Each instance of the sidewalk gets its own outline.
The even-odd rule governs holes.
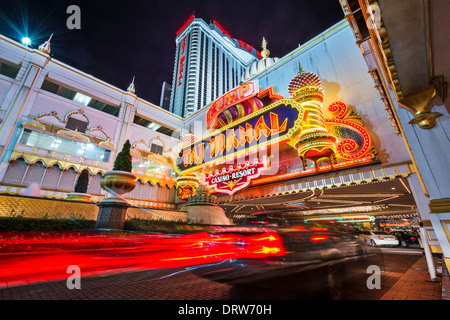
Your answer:
[[[415,264],[382,296],[380,300],[442,300],[442,275],[438,274],[437,277],[437,282],[431,282],[431,281],[425,256],[422,256]]]

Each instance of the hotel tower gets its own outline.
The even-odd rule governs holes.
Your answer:
[[[259,51],[250,45],[240,40],[232,38],[230,34],[215,20],[208,24],[204,20],[191,16],[177,33],[176,44],[175,66],[172,85],[173,87],[171,96],[170,111],[179,116],[186,117],[192,114],[206,106],[217,98],[238,85],[241,77],[248,65],[261,58]]]

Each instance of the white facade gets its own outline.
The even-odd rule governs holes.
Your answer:
[[[289,82],[298,73],[299,65],[306,71],[315,73],[320,77],[325,94],[324,109],[332,103],[338,101],[354,106],[370,131],[380,160],[382,164],[392,164],[410,161],[410,156],[401,136],[397,136],[378,92],[374,87],[373,81],[367,70],[364,58],[355,42],[351,28],[345,21],[341,21],[324,32],[286,55],[276,60],[276,63],[268,65],[267,69],[260,70],[251,77],[246,77],[246,81],[257,81],[262,90],[272,86],[275,92],[287,98],[291,98],[288,91]],[[206,108],[185,119],[185,128],[191,127],[195,136],[200,137],[207,131],[205,120],[207,108]]]
[[[31,49],[0,35],[0,61],[2,65],[0,79],[0,192],[24,194],[27,187],[33,182],[41,184],[41,195],[51,197],[64,198],[66,193],[73,192],[76,176],[83,168],[88,168],[92,176],[90,186],[88,191],[94,195],[94,200],[102,198],[103,192],[99,186],[102,173],[112,169],[115,157],[127,139],[142,155],[141,168],[136,164],[135,173],[140,177],[135,192],[130,196],[131,201],[143,199],[169,204],[176,202],[175,189],[175,174],[163,163],[147,161],[146,157],[153,145],[158,145],[163,157],[170,158],[178,140],[155,130],[162,124],[166,132],[178,131],[184,126],[181,118],[153,104],[141,99],[132,92],[117,88],[94,77],[54,59],[44,52],[36,49]],[[72,138],[61,135],[67,128],[69,119],[83,126],[87,129]],[[134,120],[136,115],[159,125],[153,130],[138,124]],[[145,170],[145,166],[155,168],[153,172]],[[80,137],[87,140],[81,142]]]

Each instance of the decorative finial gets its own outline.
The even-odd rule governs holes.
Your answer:
[[[192,125],[190,125],[189,132],[191,135],[192,133]]]
[[[132,82],[130,85],[127,90],[127,92],[129,92],[133,94],[135,93],[135,88],[134,84],[135,78],[134,76]]]
[[[302,73],[303,71],[302,67],[300,62],[298,63],[299,69],[299,73]]]
[[[53,33],[52,33],[49,39],[38,47],[38,51],[39,50],[47,54],[50,54],[51,50],[50,42],[53,35]]]
[[[261,53],[261,54],[263,58],[263,59],[267,59],[269,57],[270,53],[270,52],[267,48],[267,42],[265,38],[263,37],[262,47],[263,49]]]

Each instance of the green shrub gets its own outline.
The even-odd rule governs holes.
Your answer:
[[[126,140],[121,151],[118,154],[114,163],[113,170],[123,171],[132,172],[132,166],[130,149],[131,147],[129,140]]]
[[[20,231],[25,232],[64,231],[72,231],[91,230],[95,228],[96,220],[90,220],[80,219],[76,220],[70,219],[53,219],[44,217],[42,218],[5,217],[0,217],[0,232],[16,232]]]
[[[89,184],[89,179],[90,177],[89,172],[86,168],[85,170],[84,168],[78,177],[77,182],[75,186],[74,191],[78,193],[87,193],[87,191]]]

